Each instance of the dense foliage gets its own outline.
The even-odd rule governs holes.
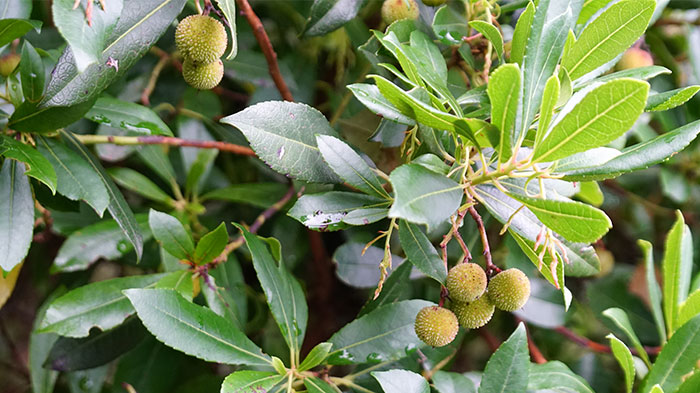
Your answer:
[[[700,392],[700,265],[695,250],[700,194],[697,138],[700,125],[700,2],[692,0],[316,0],[312,1],[184,0],[0,0],[0,317],[0,385],[2,392],[255,392],[515,393],[530,392]]]

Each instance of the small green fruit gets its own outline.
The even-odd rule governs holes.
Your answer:
[[[176,45],[185,58],[189,58],[199,63],[208,64],[217,60],[222,56],[226,49],[228,41],[224,26],[218,21],[210,16],[198,15],[191,15],[179,22],[175,34]]]
[[[382,6],[381,13],[383,21],[387,24],[390,24],[398,20],[407,19],[417,20],[419,16],[419,11],[418,6],[415,0],[385,0]]]
[[[644,50],[637,48],[629,48],[623,55],[617,64],[615,68],[618,70],[632,69],[641,67],[652,66],[654,63],[653,59],[650,53]]]
[[[449,272],[446,279],[446,286],[448,290],[450,298],[455,301],[464,303],[473,301],[482,296],[487,286],[487,278],[483,269],[478,265],[474,263],[460,263],[452,268]]]
[[[8,54],[0,59],[0,75],[6,78],[15,70],[21,59],[20,55],[16,54]]]
[[[218,85],[222,78],[224,69],[222,61],[218,60],[208,64],[199,64],[188,58],[187,58],[183,64],[183,77],[188,84],[199,90],[208,90],[213,88]]]
[[[458,333],[459,327],[457,318],[453,312],[445,308],[437,306],[429,306],[420,310],[416,317],[414,328],[417,336],[424,342],[429,345],[435,347],[442,347],[452,342]]]
[[[514,311],[523,307],[529,298],[530,294],[530,282],[526,275],[520,269],[512,268],[498,274],[491,279],[488,285],[488,297],[495,306],[501,310],[506,311]]]
[[[422,0],[422,1],[426,6],[430,6],[434,7],[442,5],[446,3],[448,1],[446,0]]]
[[[487,296],[482,296],[471,303],[453,302],[451,308],[457,317],[460,325],[461,326],[468,329],[474,329],[479,328],[487,324],[491,319],[496,309]]]

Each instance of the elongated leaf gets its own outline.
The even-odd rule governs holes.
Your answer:
[[[435,388],[439,393],[476,393],[476,389],[473,382],[468,378],[460,373],[448,372],[440,370],[433,374],[432,381]]]
[[[194,252],[194,259],[195,263],[202,264],[207,263],[219,256],[226,246],[228,242],[228,235],[225,223],[222,222],[217,228],[203,236],[198,243]]]
[[[160,135],[173,136],[172,132],[169,127],[165,124],[155,112],[148,108],[138,104],[124,101],[106,96],[99,97],[85,117],[95,122],[108,125],[115,128],[121,128],[132,132],[156,135]]]
[[[43,368],[43,364],[54,343],[58,339],[58,335],[50,333],[41,334],[36,332],[42,320],[49,305],[62,290],[62,288],[51,293],[46,301],[42,304],[37,313],[34,321],[29,339],[29,364],[31,383],[33,393],[52,393],[58,376],[58,372]]]
[[[572,372],[565,364],[558,361],[550,361],[544,364],[539,364],[531,363],[529,371],[528,391],[543,391],[566,392],[589,393],[595,393],[585,379]]]
[[[387,208],[391,202],[373,196],[340,191],[331,191],[326,193],[303,195],[289,211],[288,215],[292,217],[311,229],[325,231],[333,231],[345,228],[350,224],[344,221],[349,214],[360,209]]]
[[[143,288],[154,284],[164,276],[159,274],[156,275],[134,276],[107,280],[89,284],[75,289],[58,298],[51,303],[40,326],[39,333],[56,333],[63,336],[78,338],[88,336],[91,328],[96,327],[103,331],[110,329],[122,323],[134,311],[129,302],[123,294],[122,290],[133,288]]]
[[[420,309],[433,304],[423,300],[408,300],[382,306],[348,324],[332,336],[329,340],[333,345],[334,349],[328,360],[328,364],[348,364],[363,363],[369,361],[383,361],[396,360],[406,356],[406,349],[424,345],[415,334],[414,327],[415,318]]]
[[[416,164],[407,164],[395,169],[390,175],[390,180],[395,192],[395,199],[388,216],[405,219],[416,224],[426,224],[429,228],[433,228],[445,221],[456,211],[461,202],[463,193],[462,186],[443,175],[438,174]]]
[[[258,347],[239,330],[226,320],[209,309],[190,303],[174,290],[166,289],[131,289],[123,291],[136,310],[138,316],[146,327],[158,340],[175,349],[204,360],[226,364],[271,365],[271,360]]]
[[[355,18],[363,3],[361,0],[315,0],[312,6],[303,34],[307,36],[323,36],[339,28],[351,20]]]
[[[656,270],[654,262],[652,244],[644,240],[638,240],[638,244],[644,253],[645,265],[645,276],[649,297],[650,306],[661,342],[664,343],[666,340],[666,330],[663,315],[661,295],[661,290],[656,279]]]
[[[520,323],[515,331],[498,349],[491,357],[486,365],[479,389],[479,393],[518,392],[525,392],[528,386],[529,364],[529,355],[527,343],[527,335],[524,324]]]
[[[44,64],[40,56],[31,44],[26,40],[23,45],[20,66],[20,70],[23,94],[26,99],[32,102],[38,101],[41,97],[43,93],[45,80]]]
[[[174,200],[147,177],[144,175],[132,169],[123,167],[116,167],[114,168],[109,168],[107,171],[112,177],[118,185],[129,190],[137,193],[148,199],[170,205],[174,204]]]
[[[488,93],[491,104],[491,122],[499,129],[499,142],[497,150],[499,162],[504,163],[512,156],[512,137],[516,119],[521,93],[521,73],[517,64],[507,64],[498,68],[490,76],[488,87]]]
[[[587,89],[577,93],[563,109],[549,133],[535,152],[534,159],[539,162],[554,161],[584,151],[604,145],[616,139],[630,128],[643,111],[649,87],[648,83],[632,79],[616,79],[591,89]]]
[[[56,173],[50,162],[40,153],[35,148],[5,136],[0,136],[0,155],[20,161],[24,163],[27,169],[25,174],[40,181],[50,188],[54,195],[56,191],[57,179]]]
[[[280,183],[242,183],[214,190],[199,197],[200,201],[211,199],[221,200],[238,203],[246,204],[262,208],[267,208],[283,198],[289,187]]]
[[[24,174],[25,168],[24,164],[13,160],[5,160],[0,171],[0,269],[3,276],[11,271],[24,260],[31,245],[34,225],[34,203],[28,177]]]
[[[447,86],[447,66],[443,56],[438,47],[431,39],[428,35],[419,30],[413,30],[410,35],[410,47],[403,48],[415,65],[417,73],[424,82],[443,99],[446,100],[448,105],[457,115],[461,114],[461,108]]]
[[[299,367],[299,371],[304,371],[309,370],[317,366],[323,362],[327,357],[331,349],[333,344],[324,342],[317,345],[310,351]]]
[[[375,372],[370,373],[378,381],[385,393],[430,393],[430,388],[427,381],[419,374],[406,370],[389,370],[391,371]]]
[[[271,311],[284,338],[292,353],[297,353],[300,349],[305,335],[308,317],[308,309],[303,292],[299,283],[286,269],[282,263],[278,266],[264,243],[257,237],[241,226],[236,225],[242,232],[252,256],[253,264],[269,305]]]
[[[306,105],[287,102],[264,102],[247,108],[242,111],[222,119],[221,122],[236,127],[244,134],[259,157],[275,170],[290,177],[305,181],[330,183],[339,181],[337,177],[324,162],[316,143],[315,134],[337,136],[336,132],[332,129],[323,115],[315,109]]]
[[[390,102],[381,94],[378,87],[374,85],[359,83],[354,84],[346,86],[360,102],[364,105],[372,112],[382,117],[402,124],[412,126],[416,124],[415,120],[403,114]]]
[[[399,226],[399,234],[401,245],[405,252],[408,259],[422,272],[442,284],[444,284],[447,274],[447,270],[445,264],[438,254],[438,253],[427,237],[418,226],[405,220],[401,220]]]
[[[648,97],[647,103],[645,111],[650,112],[663,111],[675,108],[684,104],[692,98],[700,90],[700,86],[688,86],[690,87],[681,88],[674,90],[661,93],[653,94]]]
[[[562,61],[562,66],[566,68],[573,81],[581,77],[613,60],[638,40],[647,28],[656,4],[654,0],[622,0],[609,7],[591,22],[583,31]]]
[[[388,29],[386,34],[376,30],[374,31],[374,35],[387,51],[388,50],[398,61],[400,66],[408,79],[407,82],[412,85],[424,87],[426,86],[418,74],[418,71],[413,59],[413,52],[409,52],[410,48],[402,43],[400,39],[397,36],[397,32]],[[401,23],[395,26],[401,27],[406,25]]]
[[[511,63],[515,63],[522,65],[531,28],[533,19],[535,14],[535,5],[533,2],[529,1],[525,10],[519,17],[513,33],[513,37],[511,45],[510,60]]]
[[[221,393],[255,393],[266,392],[272,392],[274,388],[280,385],[287,379],[286,376],[271,372],[255,371],[244,370],[237,371],[227,376],[222,385],[221,389]]]
[[[499,30],[492,24],[485,21],[476,20],[469,22],[469,26],[473,28],[480,33],[490,41],[493,46],[500,61],[502,61],[504,52],[503,42],[503,38]]]
[[[642,392],[649,392],[656,383],[666,392],[675,392],[682,382],[685,375],[693,370],[697,361],[697,354],[700,353],[700,316],[696,316],[676,331],[666,344],[647,375]]]
[[[67,126],[81,119],[94,103],[94,99],[89,99],[71,106],[41,107],[37,104],[27,100],[17,107],[17,108],[10,118],[8,123],[14,130],[35,133],[48,133]]]
[[[155,238],[167,252],[179,259],[193,260],[195,248],[194,243],[191,236],[177,218],[161,212],[151,209],[149,213],[149,224]]]
[[[388,194],[384,189],[379,179],[359,154],[341,140],[332,136],[322,135],[318,135],[316,141],[321,154],[326,162],[337,175],[350,185],[367,194],[383,198],[389,198]]]
[[[700,313],[700,290],[696,290],[681,304],[679,312],[679,326],[681,326],[694,317]]]
[[[545,137],[554,114],[554,110],[558,103],[560,96],[560,92],[561,88],[559,79],[557,76],[553,76],[548,79],[543,92],[543,98],[540,109],[540,118],[538,124],[535,140],[533,144],[533,149],[536,150],[544,137]]]
[[[17,19],[10,17],[4,17],[4,16],[0,18],[0,47],[7,45],[15,39],[23,36],[33,29],[39,31],[43,22],[40,21],[24,19]],[[4,6],[9,7],[9,0]]]
[[[47,87],[46,94],[41,103],[41,107],[70,106],[96,97],[115,80],[124,75],[129,68],[137,62],[160,37],[171,24],[174,19],[182,10],[186,0],[125,0],[123,10],[115,27],[106,41],[97,62],[90,65],[83,72],[79,72],[71,49],[67,48],[59,60],[51,79]],[[110,58],[117,62],[118,66],[106,66]]]
[[[219,265],[219,267],[210,271],[211,285],[206,285],[202,286],[202,291],[207,301],[208,306],[218,314],[226,318],[238,327],[242,329],[247,320],[248,310],[248,306],[246,294],[246,287],[240,265],[234,254],[232,252],[225,263]]]
[[[590,243],[597,241],[612,227],[612,223],[604,212],[589,205],[583,203],[572,201],[567,202],[545,199],[540,199],[511,194],[510,196],[522,203],[530,209],[541,222],[568,240],[575,242]]]
[[[304,385],[307,389],[309,393],[337,393],[337,387],[319,378],[316,377],[304,378]]]
[[[237,30],[236,25],[236,15],[237,17],[235,0],[216,0],[218,7],[223,13],[226,19],[229,28],[230,38],[230,47],[229,52],[226,57],[226,60],[232,60],[237,56],[238,50]]]
[[[648,80],[663,74],[671,74],[670,70],[664,67],[655,65],[653,66],[649,66],[630,69],[610,73],[580,84],[576,86],[577,90],[597,83],[602,83],[621,78],[630,78],[642,80]]]
[[[651,363],[648,356],[636,334],[633,328],[626,312],[619,308],[611,308],[604,311],[601,313],[613,322],[613,323],[625,333],[632,344],[648,367],[651,367]]]
[[[690,286],[690,282],[693,263],[693,253],[692,236],[689,228],[685,223],[682,215],[678,210],[676,222],[669,232],[666,240],[662,267],[663,275],[663,308],[667,325],[666,327],[669,338],[680,326],[679,321],[679,313],[680,303],[686,300]]]
[[[380,271],[378,267],[384,256],[384,251],[381,247],[371,246],[364,251],[365,244],[357,242],[348,242],[337,248],[333,255],[333,262],[337,265],[336,274],[339,279],[350,286],[358,288],[375,288],[379,282],[380,278]],[[392,268],[395,268],[403,264],[404,259],[398,256],[392,255]],[[387,269],[390,273],[392,269]]]
[[[623,342],[616,338],[612,333],[607,336],[610,342],[612,351],[614,356],[622,368],[624,373],[625,384],[627,393],[631,393],[633,388],[635,372],[634,361],[631,352]]]

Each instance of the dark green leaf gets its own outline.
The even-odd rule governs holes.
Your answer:
[[[382,290],[378,297],[375,298],[373,293],[370,299],[363,307],[357,317],[362,316],[384,305],[394,303],[407,297],[407,293],[410,293],[410,289],[405,283],[411,279],[411,275],[413,267],[411,263],[400,263],[390,274],[384,283]],[[376,287],[376,284],[371,287]]]
[[[0,155],[25,163],[27,169],[25,174],[40,181],[50,188],[53,194],[56,192],[57,178],[56,172],[49,161],[40,153],[35,148],[5,136],[0,136]]]
[[[473,382],[468,378],[460,373],[448,372],[440,370],[434,373],[432,377],[432,381],[435,388],[439,393],[476,393],[476,389]]]
[[[226,246],[228,242],[228,235],[225,223],[222,222],[217,228],[203,236],[198,243],[194,252],[194,263],[201,264],[207,263],[219,256]]]
[[[359,10],[363,3],[361,0],[315,0],[311,8],[310,14],[303,33],[307,36],[323,36],[337,29],[356,17]]]
[[[527,340],[527,335],[524,324],[520,323],[515,331],[498,349],[491,357],[486,365],[479,389],[479,393],[518,393],[527,391],[529,371],[529,356]]]
[[[191,236],[180,222],[179,220],[174,217],[164,213],[151,209],[149,213],[149,224],[154,237],[161,245],[168,252],[179,259],[192,260],[194,255],[195,250],[194,243]]]
[[[32,45],[26,40],[23,45],[20,66],[21,81],[24,97],[31,102],[35,102],[41,99],[44,90],[45,76],[44,65],[42,59]]]
[[[244,183],[237,184],[223,188],[218,188],[201,196],[200,201],[211,199],[220,200],[237,203],[249,204],[256,207],[265,208],[269,207],[281,199],[288,190],[288,186],[280,183]]]
[[[696,372],[692,374],[693,375],[686,379],[685,380],[676,392],[677,393],[694,393],[700,391],[700,372]]]
[[[58,339],[58,335],[51,333],[37,333],[40,324],[44,317],[49,304],[53,301],[58,294],[64,291],[59,289],[50,294],[47,300],[42,304],[37,313],[32,327],[32,331],[29,338],[29,358],[28,362],[32,389],[33,393],[53,393],[56,380],[58,376],[58,372],[44,368],[43,364],[54,343]],[[0,1],[1,6],[3,1]]]
[[[697,360],[697,354],[700,353],[700,316],[696,316],[676,331],[666,344],[647,375],[642,392],[649,392],[654,384],[659,384],[665,392],[674,392],[681,384],[685,375],[694,370]]]
[[[173,199],[163,191],[147,177],[140,173],[132,169],[123,167],[108,168],[107,171],[112,177],[118,185],[129,190],[139,194],[144,197],[155,201],[170,205],[174,203]]]
[[[354,84],[346,86],[362,104],[366,106],[369,110],[383,118],[391,120],[404,125],[413,126],[416,122],[411,118],[405,115],[400,111],[380,93],[379,88],[374,85],[359,83]]]
[[[221,393],[258,393],[267,391],[271,392],[273,388],[277,387],[287,380],[286,376],[271,372],[253,371],[244,370],[242,371],[237,371],[229,375],[224,381],[221,387]]]
[[[551,361],[544,364],[530,364],[528,386],[528,391],[549,391],[558,392],[595,393],[585,379],[572,372],[565,364],[558,361]]]
[[[337,388],[325,381],[319,378],[315,377],[308,377],[304,379],[304,385],[307,389],[307,393],[337,393]]]
[[[389,370],[391,371],[375,372],[370,373],[378,381],[385,393],[430,393],[430,388],[427,381],[419,374],[406,370]]]
[[[8,124],[15,130],[24,132],[39,133],[47,133],[67,126],[81,119],[87,113],[94,103],[94,100],[87,100],[72,106],[66,106],[46,107],[40,108],[37,103],[26,101],[17,108],[10,118]]]
[[[138,104],[124,101],[106,96],[99,98],[85,116],[87,118],[95,122],[108,125],[115,128],[120,128],[132,132],[155,135],[160,135],[173,136],[172,132],[169,127],[165,124],[157,114],[148,108]]]
[[[363,209],[388,207],[389,201],[372,196],[356,193],[337,191],[331,191],[326,193],[303,195],[289,211],[288,215],[292,217],[311,229],[325,231],[332,231],[345,228],[348,224],[344,220],[348,214],[358,209]]]
[[[33,29],[39,31],[42,25],[41,21],[22,19],[17,19],[5,17],[0,17],[0,47],[7,45],[15,39],[23,36]],[[8,4],[4,5],[9,7],[9,1],[13,0],[8,0]]]
[[[447,274],[446,266],[437,251],[428,238],[423,232],[420,227],[405,220],[401,220],[399,226],[399,234],[401,246],[404,250],[409,261],[414,265],[422,272],[442,284],[444,284]]]
[[[28,178],[24,173],[25,169],[24,164],[13,160],[5,160],[0,171],[0,267],[3,272],[10,272],[17,265],[21,263],[27,254],[31,244],[34,226],[34,202]]]

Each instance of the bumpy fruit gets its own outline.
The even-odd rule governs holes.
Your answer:
[[[435,347],[442,347],[452,342],[458,333],[459,327],[457,318],[453,312],[445,308],[434,306],[429,306],[420,310],[416,317],[414,328],[417,336],[424,342],[429,345]]]
[[[434,7],[442,5],[446,3],[448,1],[446,0],[422,0],[422,1],[425,5]]]
[[[495,306],[501,310],[506,311],[514,311],[523,307],[529,298],[530,294],[530,282],[526,275],[518,269],[512,268],[498,274],[491,279],[488,285],[488,297]]]
[[[644,50],[637,48],[631,48],[626,51],[621,58],[617,64],[615,68],[621,70],[637,68],[641,67],[652,66],[654,63],[653,59],[650,53]]]
[[[415,0],[385,0],[381,10],[382,19],[386,24],[390,24],[398,20],[407,19],[417,20],[419,16],[419,11],[418,6]]]
[[[10,54],[0,58],[0,75],[6,78],[15,70],[21,59],[20,55],[16,54]]]
[[[220,58],[226,50],[227,44],[227,36],[224,26],[218,21],[210,16],[198,15],[191,15],[184,19],[178,24],[175,35],[176,44],[183,56],[199,63],[206,64],[214,62]]]
[[[452,303],[451,308],[457,317],[459,323],[463,328],[474,329],[479,328],[487,324],[491,319],[494,313],[495,309],[488,296],[483,296],[472,302],[468,303],[456,302]]]
[[[218,85],[222,78],[224,69],[222,61],[220,60],[207,64],[199,64],[188,58],[183,62],[183,70],[182,72],[184,80],[193,87],[199,90],[208,90],[213,88]]]
[[[478,265],[474,263],[460,263],[451,269],[447,275],[446,284],[451,299],[458,302],[471,302],[482,296],[487,286],[487,278],[483,269]]]

